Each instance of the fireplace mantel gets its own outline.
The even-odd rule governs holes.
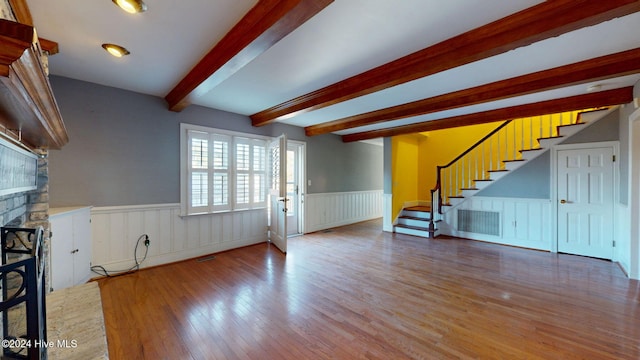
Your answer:
[[[30,25],[8,20],[0,19],[0,131],[18,138],[20,142],[31,148],[59,149],[68,142],[68,136],[56,101],[52,91],[42,59],[43,52],[34,27]]]

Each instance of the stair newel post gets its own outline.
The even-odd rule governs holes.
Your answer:
[[[437,209],[439,213],[442,213],[442,205],[443,201],[442,190],[442,168],[441,166],[437,166],[437,181],[438,197],[438,209]],[[432,212],[433,210],[434,206],[433,208],[432,206]]]

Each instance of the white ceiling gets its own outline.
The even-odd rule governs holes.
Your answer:
[[[194,101],[198,105],[249,115],[352,76],[542,2],[538,0],[401,0],[336,0],[318,14],[212,90]],[[250,0],[145,0],[149,11],[134,15],[127,14],[108,0],[27,0],[39,35],[59,43],[60,53],[50,58],[50,70],[53,74],[163,97],[185,76],[188,72],[258,1]],[[502,54],[338,104],[280,121],[303,127],[387,107],[614,53],[640,47],[640,12],[546,40]],[[373,125],[340,131],[341,135],[430,120],[502,107],[586,93],[586,84]],[[632,85],[640,80],[639,74],[599,82],[603,90]],[[108,55],[99,45],[106,42],[118,43],[129,49],[132,55],[118,59]]]

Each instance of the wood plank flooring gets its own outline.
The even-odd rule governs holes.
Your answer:
[[[296,237],[290,240],[286,258],[273,246],[262,244],[218,254],[212,260],[200,262],[193,260],[145,270],[125,276],[100,280],[110,359],[406,359],[640,359],[640,282],[627,279],[615,263],[595,259],[535,251],[459,239],[425,239],[381,232],[381,221],[372,221],[323,232]]]

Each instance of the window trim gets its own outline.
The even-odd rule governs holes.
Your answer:
[[[267,208],[268,191],[266,187],[268,172],[267,151],[268,145],[272,138],[267,136],[233,131],[190,124],[180,123],[180,209],[181,216],[187,216],[250,210]],[[217,138],[228,138],[228,168],[226,172],[228,176],[227,205],[213,205],[213,175],[215,171],[210,165],[207,169],[208,179],[208,188],[207,193],[208,201],[207,205],[196,208],[191,207],[190,191],[191,185],[189,178],[191,174],[190,140],[192,131],[203,133],[210,139]],[[253,146],[261,144],[265,146],[264,172],[265,184],[263,202],[256,203],[254,194],[250,189],[249,196],[249,203],[236,204],[236,176],[239,172],[236,168],[236,147],[238,143],[250,143],[250,171],[243,171],[239,173],[248,174],[252,185],[254,180],[254,175],[261,173],[253,170],[254,161]],[[213,161],[212,143],[208,145],[209,161]]]

